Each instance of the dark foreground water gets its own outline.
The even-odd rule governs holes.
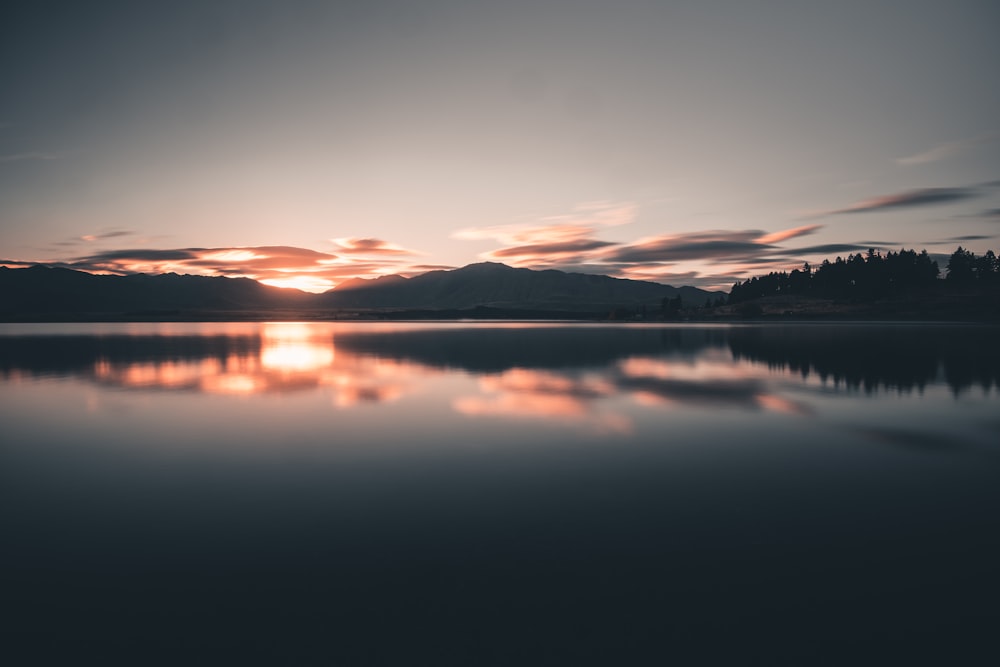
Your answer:
[[[0,325],[0,600],[4,613],[0,656],[5,664],[639,665],[652,664],[1000,664],[1000,335],[992,328],[911,325],[655,326],[275,324]]]

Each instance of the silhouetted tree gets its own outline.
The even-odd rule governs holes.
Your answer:
[[[683,304],[681,296],[679,294],[672,298],[664,297],[662,301],[662,306],[665,318],[673,319],[678,317]]]
[[[975,254],[959,246],[955,252],[950,256],[947,268],[947,279],[950,283],[958,285],[964,285],[970,283],[975,279],[976,259]]]
[[[815,271],[808,263],[790,273],[774,272],[761,276],[755,276],[734,285],[729,296],[728,303],[734,305],[753,299],[781,294],[800,295],[813,295],[827,298],[868,300],[929,289],[935,285],[939,274],[938,264],[930,258],[926,251],[902,250],[883,255],[873,248],[865,254],[851,254],[845,259],[839,256],[832,262],[826,258]],[[997,275],[1000,270],[993,255],[990,260],[979,258],[976,271],[989,276]]]
[[[987,284],[995,284],[1000,276],[1000,262],[992,250],[988,250],[983,256],[975,259],[975,272],[976,278],[980,283]]]

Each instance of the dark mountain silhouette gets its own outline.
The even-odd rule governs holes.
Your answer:
[[[97,275],[61,268],[38,266],[22,269],[0,269],[0,314],[9,317],[13,315],[68,313],[148,313],[179,310],[220,311],[269,309],[308,305],[312,296],[303,292],[267,286],[246,278],[209,277],[171,274],[155,275],[139,274],[124,276]]]
[[[396,308],[463,309],[479,307],[606,312],[615,307],[660,306],[662,299],[680,297],[684,302],[701,305],[707,299],[723,295],[691,287],[674,287],[657,283],[614,278],[602,275],[571,273],[554,270],[539,271],[486,262],[469,265],[455,270],[436,270],[407,279],[394,275],[371,280],[351,280],[322,295],[323,304],[332,308]]]
[[[485,308],[527,311],[608,313],[613,308],[659,307],[662,299],[679,297],[690,303],[701,303],[717,294],[690,287],[676,288],[655,283],[617,279],[605,276],[511,268],[501,264],[483,263],[449,271],[434,271],[408,279],[394,275],[371,280],[352,280],[331,291],[319,295],[267,286],[246,278],[209,277],[173,274],[113,276],[97,275],[61,268],[39,266],[23,269],[0,268],[0,318],[9,319],[67,316],[171,316],[212,317],[214,313],[265,312],[283,309],[329,314],[337,310],[410,309],[428,311]]]

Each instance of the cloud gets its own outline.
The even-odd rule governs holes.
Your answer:
[[[416,255],[418,253],[376,238],[338,238],[330,240],[337,246],[337,252],[344,254],[387,255]]]
[[[64,156],[58,153],[38,152],[24,152],[14,154],[0,155],[0,163],[5,163],[25,161],[46,161],[62,159]]]
[[[762,265],[779,270],[787,268],[791,260],[775,256],[783,251],[778,244],[818,232],[824,225],[811,224],[770,232],[757,229],[743,230],[717,230],[680,234],[666,234],[624,243],[600,239],[598,234],[610,224],[620,224],[635,217],[637,210],[634,205],[602,203],[577,206],[571,214],[545,217],[535,222],[460,229],[452,235],[456,238],[474,240],[494,240],[502,246],[479,254],[480,259],[503,262],[513,266],[539,269],[544,268],[666,283],[692,285],[710,289],[725,289],[752,266]],[[706,265],[719,266],[719,272],[702,273]]]
[[[480,258],[490,261],[500,261],[514,266],[554,268],[559,266],[588,264],[595,257],[594,252],[617,244],[597,238],[598,230],[629,223],[636,217],[637,206],[630,202],[595,201],[578,204],[570,214],[545,216],[533,222],[459,229],[452,234],[453,238],[469,240],[492,240],[507,246],[480,254]],[[599,268],[591,266],[588,272],[600,272]]]
[[[565,242],[587,238],[593,235],[597,231],[595,226],[572,223],[552,223],[550,224],[522,225],[504,225],[487,227],[462,229],[455,232],[452,237],[467,240],[493,240],[510,245],[561,242]]]
[[[129,230],[115,228],[112,228],[90,234],[86,234],[70,238],[66,240],[53,242],[51,245],[57,247],[73,247],[82,244],[129,236],[134,236],[136,232]]]
[[[703,274],[697,271],[675,272],[666,267],[658,265],[634,265],[623,268],[617,271],[618,276],[626,279],[652,282],[674,286],[690,286],[713,291],[726,289],[735,282],[742,279],[742,275],[716,274]]]
[[[827,254],[831,254],[848,252],[865,251],[872,247],[872,244],[855,244],[831,243],[800,248],[796,248],[794,252],[799,255]],[[874,244],[878,247],[884,247],[878,244]]]
[[[995,208],[982,211],[978,217],[983,217],[983,218],[1000,220],[1000,208]]]
[[[777,266],[780,264],[787,264],[790,259],[790,255],[794,252],[796,253],[800,251],[797,249],[793,251],[776,250],[774,254],[759,257],[745,258],[741,259],[739,263],[744,266],[748,265],[752,267],[763,266]]]
[[[73,261],[96,263],[130,261],[138,262],[147,261],[152,262],[159,261],[196,259],[199,252],[206,249],[191,248],[187,249],[129,249],[105,251],[77,258]]]
[[[831,258],[836,255],[863,252],[871,248],[881,249],[891,247],[897,244],[878,242],[835,243],[793,248],[781,248],[771,243],[761,243],[762,239],[789,238],[814,232],[813,226],[766,234],[754,230],[738,231],[717,230],[710,232],[658,237],[616,247],[603,255],[607,262],[601,266],[609,275],[676,285],[683,284],[710,290],[727,290],[734,282],[745,279],[751,273],[755,275],[772,271],[786,271],[801,267],[803,263]],[[698,267],[694,270],[677,271],[676,267]]]
[[[754,257],[774,247],[770,245],[759,243],[755,240],[765,234],[757,230],[745,231],[733,231],[715,230],[681,235],[668,235],[643,239],[634,243],[620,245],[603,254],[603,258],[612,262],[640,263],[651,262],[670,262],[715,259],[738,260],[747,257]]]
[[[490,258],[515,258],[521,261],[534,256],[540,260],[553,260],[566,255],[572,255],[600,248],[616,245],[602,240],[584,238],[570,241],[503,248],[489,253]]]
[[[970,241],[992,239],[996,237],[993,235],[966,235],[962,236],[951,237],[945,241],[947,242],[955,242]]]
[[[767,234],[757,238],[756,242],[764,244],[770,244],[779,243],[786,240],[797,237],[812,234],[821,229],[824,225],[815,224],[811,224]]]
[[[604,254],[607,261],[633,263],[656,262],[675,262],[709,260],[745,261],[757,259],[763,254],[777,250],[776,243],[814,233],[824,226],[813,224],[770,233],[754,230],[717,230],[677,235],[667,235],[644,239],[634,243],[621,245]]]
[[[126,230],[119,230],[115,229],[95,234],[90,234],[79,237],[80,241],[90,242],[133,235],[134,232]]]
[[[549,224],[570,224],[596,226],[619,226],[633,222],[638,212],[638,206],[634,202],[598,200],[579,203],[571,214],[549,216],[542,219],[542,222]]]
[[[896,159],[897,164],[908,166],[924,164],[954,157],[970,151],[980,146],[1000,139],[1000,133],[993,132],[981,134],[971,138],[939,144],[923,152],[901,158]]]
[[[824,212],[818,215],[851,214],[902,208],[909,208],[951,203],[977,197],[980,193],[975,188],[965,187],[955,187],[953,188],[926,188],[872,198],[855,203],[843,208]]]
[[[634,220],[638,209],[633,202],[624,202],[594,201],[578,204],[570,214],[545,216],[530,223],[464,228],[452,233],[454,238],[469,240],[495,240],[507,245],[531,244],[564,241],[590,237],[600,228],[628,224]]]
[[[47,262],[49,266],[58,266],[97,273],[127,274],[142,273],[171,273],[252,278],[270,285],[297,288],[315,292],[331,289],[338,283],[351,278],[371,278],[391,273],[412,274],[422,272],[396,258],[397,252],[387,253],[387,257],[379,256],[382,248],[397,249],[394,245],[380,241],[367,244],[377,252],[348,256],[292,246],[272,246],[193,248],[133,248],[105,250],[63,260]],[[351,246],[358,248],[365,247],[365,242]],[[107,232],[108,237],[119,235]]]
[[[621,269],[630,279],[657,282],[676,283],[680,282],[686,285],[693,285],[698,279],[700,275],[697,271],[677,272],[671,272],[668,267],[653,266],[651,267],[640,265],[638,266],[627,266]]]
[[[471,240],[493,240],[504,246],[481,254],[482,259],[505,262],[514,266],[540,268],[553,268],[590,273],[605,273],[622,277],[667,275],[672,277],[693,274],[670,270],[666,263],[708,261],[741,261],[753,259],[777,248],[774,244],[817,232],[823,225],[813,224],[772,232],[757,230],[728,231],[724,230],[652,237],[629,243],[612,242],[598,238],[598,234],[605,226],[625,224],[636,216],[637,208],[631,203],[594,202],[577,206],[571,214],[545,217],[536,222],[460,229],[452,235],[456,238]]]
[[[203,250],[199,256],[192,264],[198,266],[214,267],[221,266],[237,267],[242,270],[253,272],[270,269],[279,271],[287,269],[298,270],[322,267],[336,262],[339,256],[307,249],[289,246],[256,246],[258,247],[211,249]]]
[[[439,270],[451,270],[459,267],[451,265],[439,264],[418,264],[407,267],[409,271],[416,271],[425,272]]]

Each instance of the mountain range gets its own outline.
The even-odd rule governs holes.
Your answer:
[[[432,271],[410,278],[398,276],[350,280],[320,295],[264,285],[251,279],[168,274],[158,275],[137,274],[122,276],[100,275],[40,265],[21,269],[0,268],[0,318],[26,320],[34,316],[104,314],[151,316],[164,313],[209,316],[213,313],[254,312],[293,309],[299,311],[458,311],[484,308],[505,311],[567,312],[605,314],[617,308],[660,308],[662,300],[680,297],[685,304],[700,305],[725,294],[686,286],[677,288],[657,283],[551,270],[539,271],[486,262],[451,270]]]

